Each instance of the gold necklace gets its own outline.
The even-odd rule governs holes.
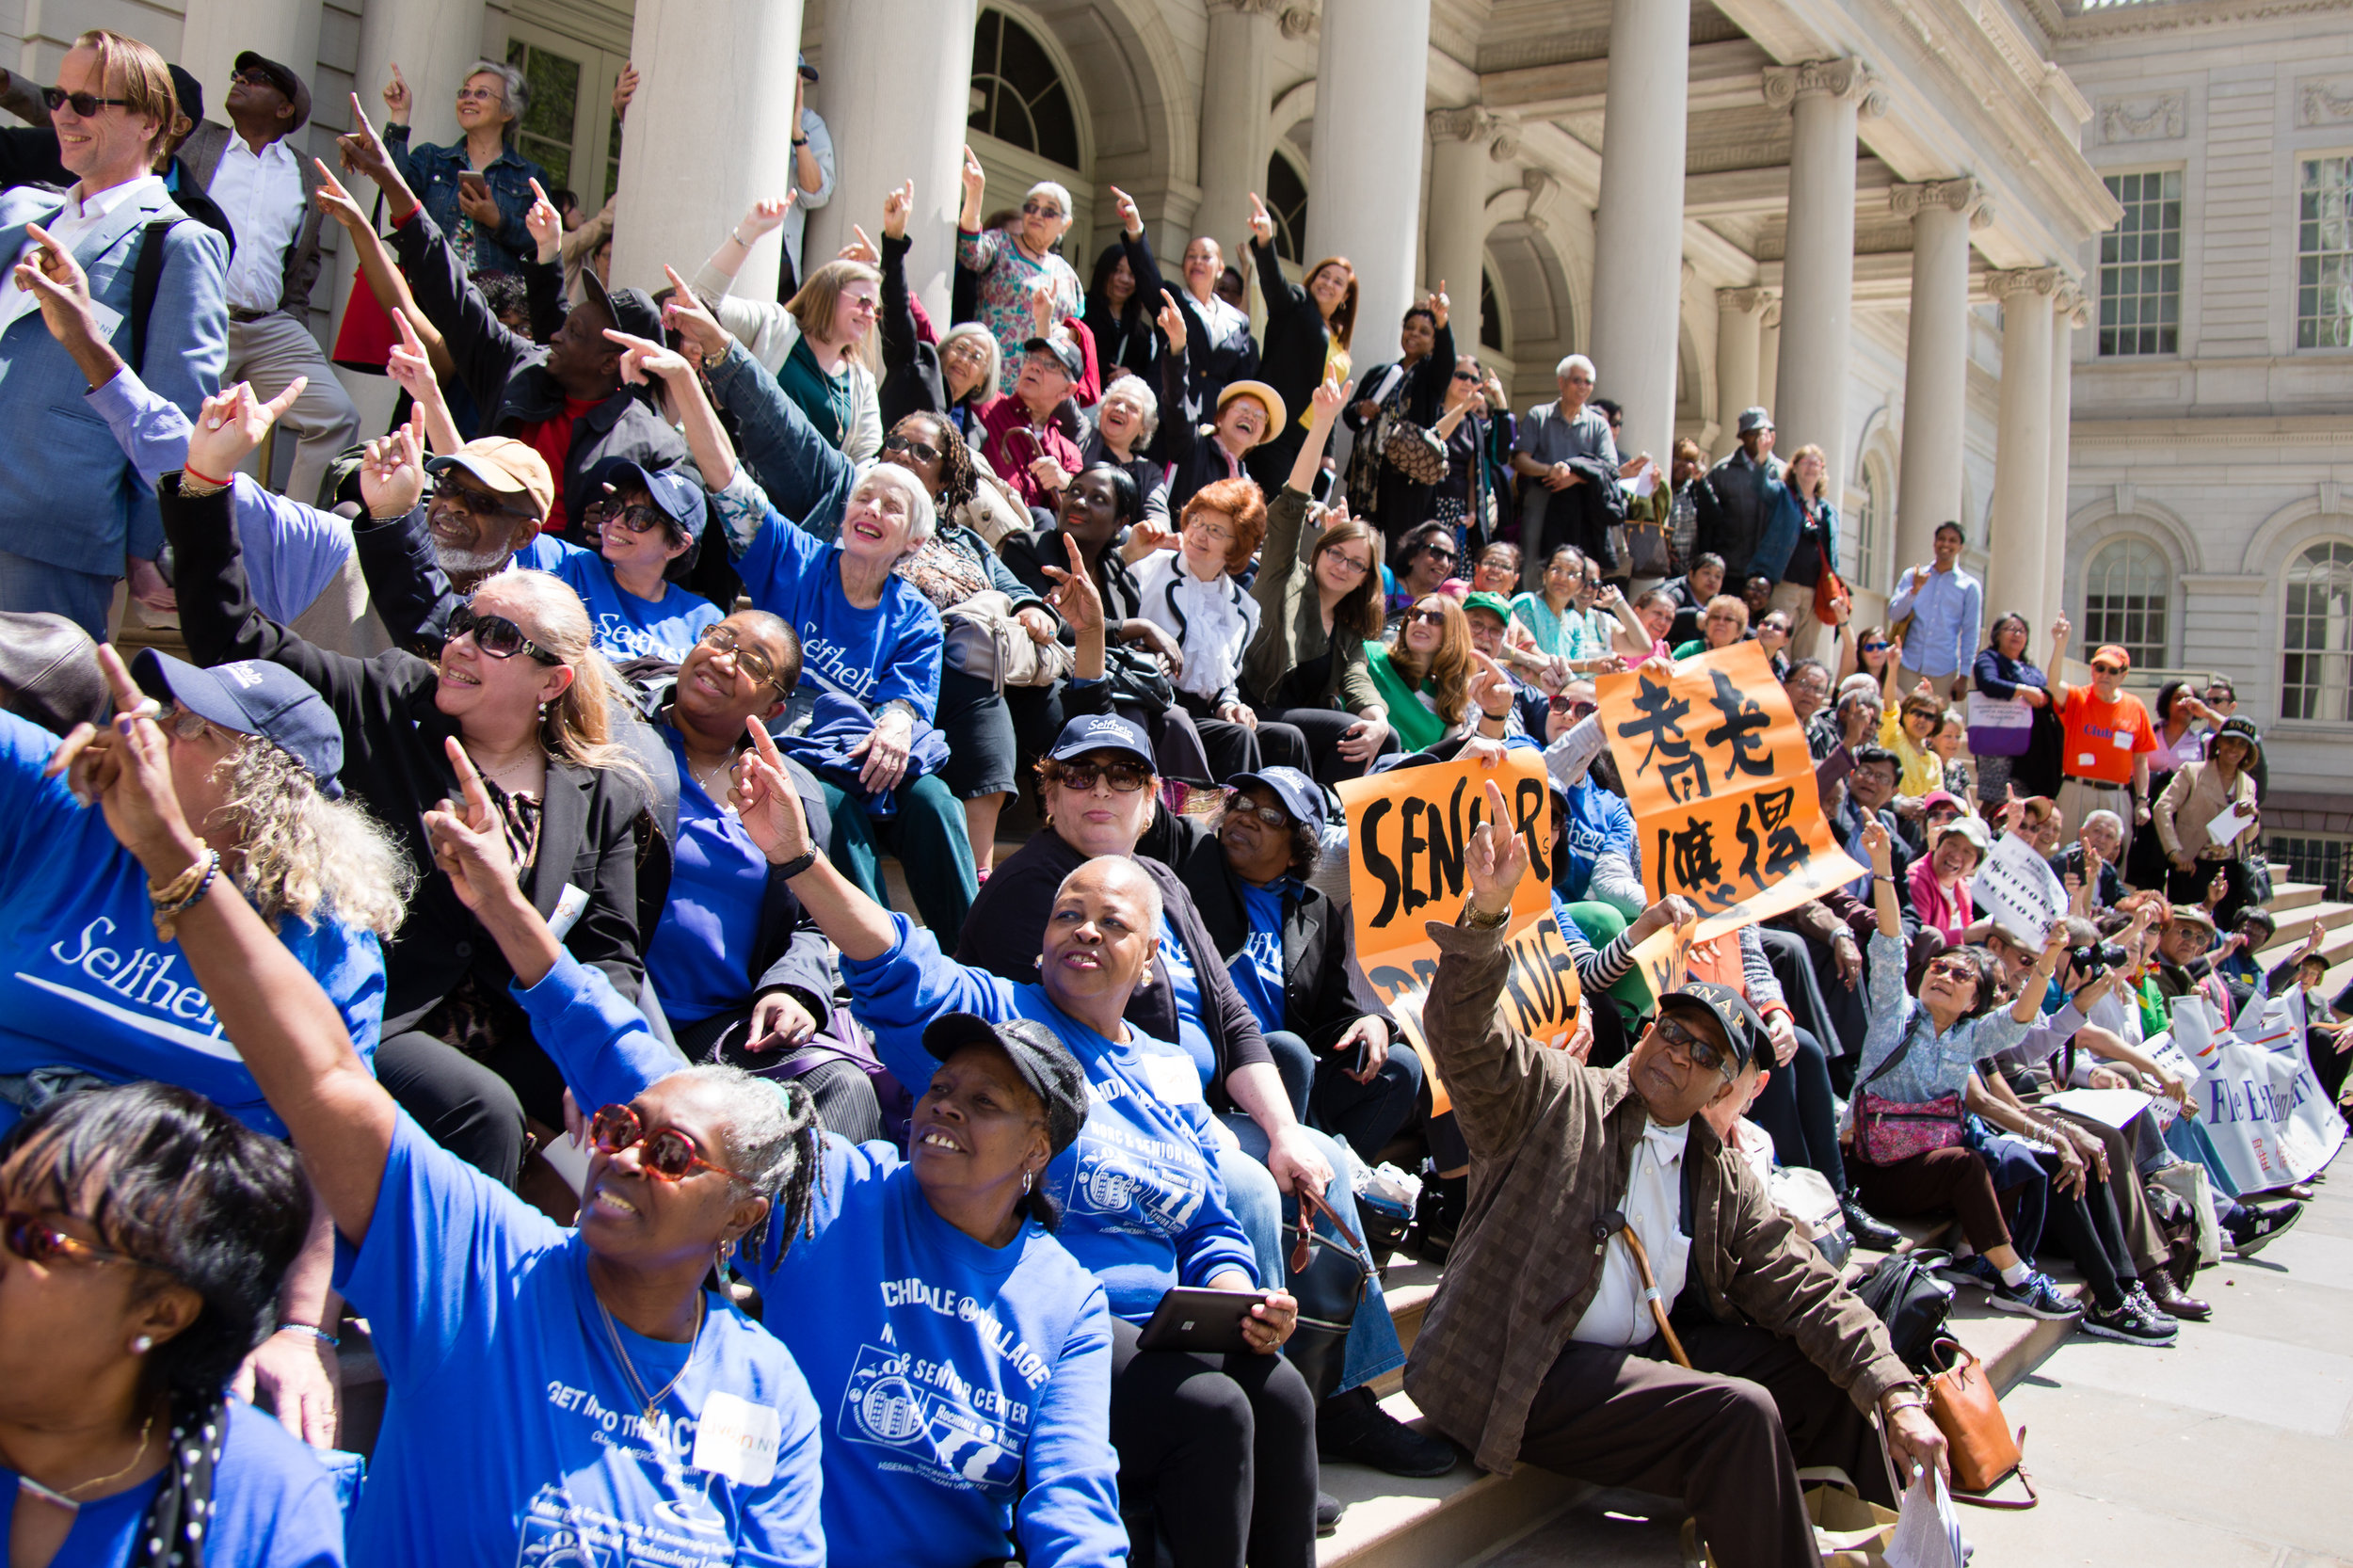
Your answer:
[[[151,1439],[155,1417],[152,1410],[141,1429],[138,1445],[130,1462],[115,1472],[63,1489],[53,1489],[34,1480],[28,1475],[20,1475],[20,1488],[71,1512],[78,1512],[83,1502],[74,1495],[103,1486],[119,1480],[137,1467],[143,1459]]]
[[[600,1313],[611,1343],[621,1362],[625,1376],[633,1393],[642,1403],[642,1422],[650,1442],[652,1416],[657,1406],[676,1389],[692,1365],[699,1346],[699,1334],[707,1314],[708,1299],[698,1291],[696,1324],[691,1336],[688,1356],[677,1373],[657,1392],[649,1397],[618,1332],[618,1325],[600,1296],[597,1298]]]

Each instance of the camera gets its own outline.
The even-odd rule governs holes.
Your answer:
[[[2112,943],[2093,943],[2068,949],[2068,956],[2078,972],[2087,978],[2095,978],[2110,969],[2126,964],[2129,956],[2122,945]]]

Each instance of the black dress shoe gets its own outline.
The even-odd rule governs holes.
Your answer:
[[[1319,1489],[1316,1500],[1316,1533],[1319,1538],[1333,1535],[1346,1506],[1337,1499]]]
[[[1899,1230],[1869,1214],[1852,1195],[1841,1198],[1841,1211],[1850,1235],[1858,1245],[1873,1251],[1892,1252],[1900,1244],[1904,1236]]]
[[[1317,1412],[1318,1456],[1323,1461],[1357,1463],[1398,1477],[1427,1478],[1448,1474],[1459,1461],[1456,1448],[1445,1438],[1419,1432],[1383,1411],[1369,1387],[1361,1385],[1325,1400]]]

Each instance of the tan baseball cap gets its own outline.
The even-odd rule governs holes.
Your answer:
[[[426,465],[427,472],[438,474],[451,468],[460,469],[497,494],[522,497],[535,521],[544,522],[551,511],[555,492],[552,475],[544,457],[532,446],[512,438],[484,437],[465,443],[455,456],[432,458]]]

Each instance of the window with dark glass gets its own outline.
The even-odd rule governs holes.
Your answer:
[[[1278,151],[1270,157],[1263,199],[1275,226],[1275,248],[1279,256],[1297,264],[1305,264],[1304,246],[1308,208],[1308,195],[1305,184],[1290,160]]]
[[[1029,29],[998,10],[983,10],[976,26],[971,83],[977,103],[968,120],[970,128],[1071,169],[1080,167],[1080,142],[1070,95],[1045,47]]]

